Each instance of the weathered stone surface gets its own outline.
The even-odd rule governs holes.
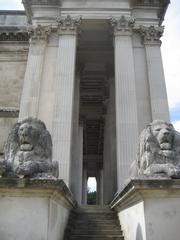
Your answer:
[[[166,122],[161,120],[155,120],[143,130],[140,136],[140,140],[138,152],[137,161],[133,165],[133,171],[132,175],[138,177],[142,176],[159,177],[163,177],[180,178],[180,133],[176,132],[172,124]]]
[[[58,166],[56,162],[52,162],[52,142],[51,137],[49,133],[46,128],[45,124],[41,121],[37,119],[31,118],[27,118],[15,124],[9,135],[8,139],[5,145],[4,152],[4,160],[2,160],[0,164],[1,174],[3,175],[25,177],[42,177],[48,178],[53,176],[57,177],[58,171]]]
[[[30,240],[34,239],[39,240],[62,240],[70,210],[75,207],[76,203],[74,200],[71,192],[62,180],[58,179],[54,180],[54,179],[43,180],[37,179],[30,179],[26,178],[22,179],[2,178],[0,181],[0,210],[1,214],[0,223],[0,235],[2,240],[16,240],[14,239],[23,240]]]
[[[139,240],[161,240],[159,239],[168,240],[175,240],[179,239],[180,231],[179,227],[180,215],[180,179],[142,179],[140,180],[133,180],[124,188],[122,192],[117,195],[110,205],[113,210],[117,211],[123,232],[125,240],[130,240],[134,239]]]

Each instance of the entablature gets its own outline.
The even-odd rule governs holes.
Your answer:
[[[168,0],[131,0],[127,1],[123,0],[110,0],[112,1],[104,0],[101,1],[97,0],[86,1],[82,0],[49,0],[23,0],[23,2],[29,22],[33,22],[34,23],[39,22],[43,22],[44,17],[44,22],[51,21],[56,18],[60,16],[69,15],[75,16],[80,15],[85,19],[106,19],[111,16],[116,17],[120,15],[126,15],[133,16],[135,9],[141,12],[144,8],[144,10],[147,15],[147,10],[153,12],[146,18],[156,18],[159,23],[161,24],[164,18],[165,13],[168,5],[170,1]]]

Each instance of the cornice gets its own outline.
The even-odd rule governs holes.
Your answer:
[[[25,196],[31,194],[31,196],[36,196],[39,194],[42,196],[48,196],[48,197],[53,199],[54,200],[58,200],[58,199],[64,202],[67,206],[71,208],[71,209],[76,207],[77,205],[76,201],[75,201],[71,192],[63,180],[59,179],[45,179],[41,178],[37,179],[33,179],[25,178],[21,179],[15,178],[1,178],[0,181],[0,193],[7,196],[18,196],[22,194],[21,196]]]
[[[145,8],[143,7],[153,8],[157,8],[158,10],[158,16],[160,20],[159,24],[161,25],[163,20],[164,20],[164,17],[168,6],[170,2],[170,0],[131,0],[131,7],[140,7]]]
[[[25,16],[25,14],[26,16],[25,11],[21,10],[0,10],[0,15],[18,15]]]
[[[170,0],[131,0],[131,6],[141,6],[146,7],[144,6],[149,7],[161,7],[165,5],[170,3]]]
[[[48,5],[53,6],[60,6],[61,4],[61,0],[22,0],[22,2],[24,6],[26,14],[28,19],[28,23],[31,24],[32,22],[32,18],[33,14],[32,10],[32,6],[40,6],[44,5],[44,6]]]
[[[30,5],[60,5],[61,1],[62,0],[23,0],[23,2],[22,0],[23,4],[28,3]]]

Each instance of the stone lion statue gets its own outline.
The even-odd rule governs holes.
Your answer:
[[[52,142],[51,137],[49,133],[46,128],[45,124],[41,121],[37,119],[33,118],[27,118],[15,124],[10,133],[6,142],[4,150],[4,160],[0,162],[0,172],[5,176],[33,177],[41,177],[45,176],[46,177],[53,176],[57,177],[58,173],[58,166],[57,162],[52,162]]]
[[[140,136],[140,140],[137,158],[133,165],[133,175],[138,177],[139,176],[150,176],[163,177],[176,178],[180,178],[180,134],[174,129],[173,125],[164,121],[160,120],[155,120],[145,128],[142,132]]]

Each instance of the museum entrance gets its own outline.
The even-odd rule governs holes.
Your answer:
[[[113,39],[109,29],[111,29],[108,21],[100,20],[83,20],[81,27],[81,34],[78,40],[77,63],[77,67],[79,79],[79,120],[80,124],[83,128],[82,181],[82,204],[88,204],[87,194],[88,192],[87,183],[89,178],[96,178],[97,183],[96,200],[95,204],[100,205],[107,204],[113,197],[117,189],[116,186],[116,157],[115,122],[114,77],[114,58]]]

